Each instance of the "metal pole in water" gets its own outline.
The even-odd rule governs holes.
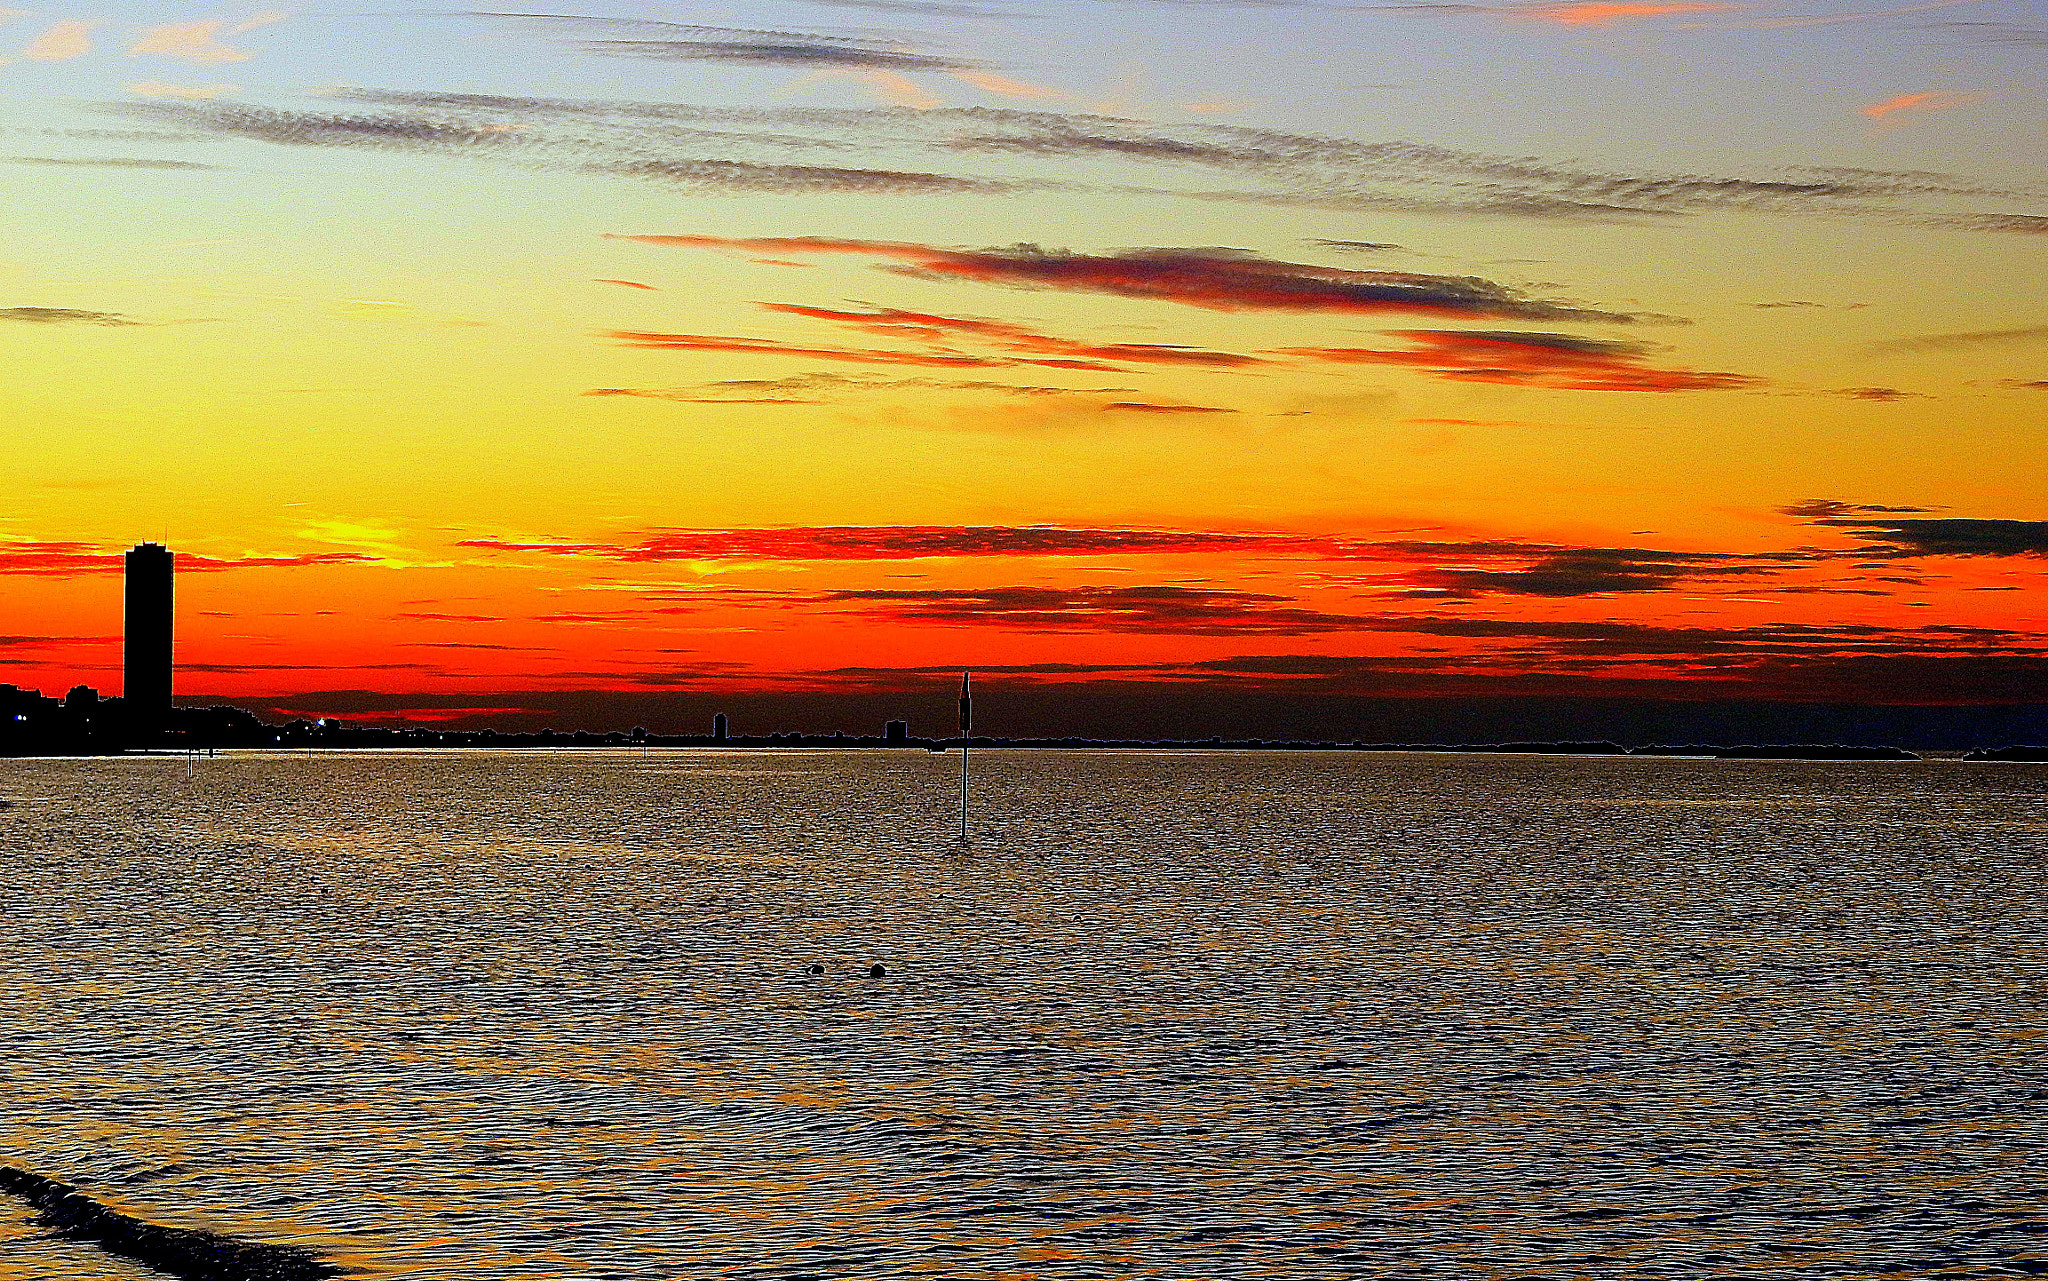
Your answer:
[[[961,839],[966,841],[968,834],[969,780],[969,751],[971,735],[971,696],[968,673],[963,672],[960,700],[960,725],[962,736],[961,814]]]

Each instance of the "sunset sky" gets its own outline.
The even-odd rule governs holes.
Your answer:
[[[1101,728],[1082,708],[1169,708],[1148,731],[1365,733],[1362,707],[1480,701],[2040,708],[2048,703],[2048,16],[2039,0],[1355,4],[1068,0],[825,0],[747,5],[496,4],[492,13],[316,2],[277,8],[0,4],[0,412],[8,498],[0,507],[0,682],[120,691],[120,551],[150,539],[179,552],[179,701],[426,722],[687,728],[728,703],[785,728],[855,729],[895,707],[943,708],[961,667],[983,672],[996,734]]]

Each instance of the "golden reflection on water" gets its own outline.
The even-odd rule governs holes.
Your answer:
[[[2048,770],[1965,766],[1260,754],[987,753],[975,841],[952,843],[954,764],[919,753],[243,754],[206,761],[0,763],[0,856],[10,875],[0,959],[0,1160],[68,1180],[137,1218],[319,1248],[377,1278],[662,1280],[707,1270],[738,1277],[1445,1277],[1972,1276],[2031,1267],[2048,1226],[2032,1172],[2048,1154],[2042,1031]],[[0,1216],[5,1281],[129,1276],[89,1246],[35,1240],[22,1215]]]

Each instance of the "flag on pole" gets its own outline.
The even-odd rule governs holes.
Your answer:
[[[969,673],[963,672],[961,691],[959,702],[960,720],[960,729],[963,734],[971,733],[971,695],[969,685]]]

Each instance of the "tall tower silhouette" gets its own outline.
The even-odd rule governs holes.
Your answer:
[[[124,673],[124,708],[133,736],[143,739],[153,738],[164,730],[171,706],[173,666],[173,553],[162,545],[144,542],[125,554]]]

